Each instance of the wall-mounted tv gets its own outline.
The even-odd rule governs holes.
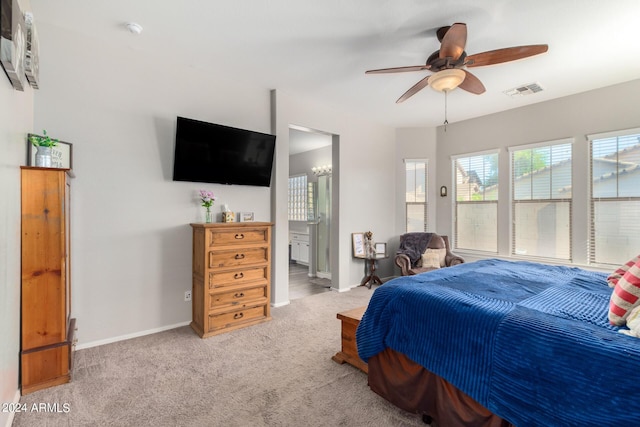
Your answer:
[[[173,177],[173,181],[184,181],[259,186],[270,187],[276,136],[272,135],[210,123],[182,117],[177,117]]]

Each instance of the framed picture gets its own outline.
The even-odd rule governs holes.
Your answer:
[[[54,168],[73,169],[72,158],[72,144],[58,140],[56,146],[52,147],[52,167]],[[37,149],[30,141],[30,136],[33,134],[28,134],[27,140],[28,148],[28,157],[27,166],[36,166],[35,157]]]
[[[24,18],[19,6],[18,0],[0,0],[0,61],[15,90],[24,91],[25,85],[25,76],[24,61],[26,49],[26,31]]]
[[[365,250],[364,237],[364,233],[359,232],[357,233],[352,233],[353,251],[353,256],[357,258],[365,258]]]
[[[239,222],[250,222],[254,221],[254,213],[252,212],[241,212],[237,215],[239,215]]]
[[[375,243],[374,248],[375,246],[375,252],[376,256],[386,256],[386,243]]]

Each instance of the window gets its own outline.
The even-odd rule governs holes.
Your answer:
[[[620,265],[640,253],[640,129],[629,130],[588,136],[590,143],[590,159],[591,164],[589,260],[592,263]]]
[[[512,234],[512,255],[551,258],[571,260],[571,220],[572,198],[572,140],[564,140],[520,147],[511,147]]]
[[[289,177],[288,188],[288,219],[294,221],[307,221],[307,175],[300,175],[295,176]]]
[[[405,195],[406,219],[406,232],[423,232],[427,230],[427,160],[405,160],[405,173],[406,191]]]
[[[464,157],[454,157],[452,166],[455,173],[455,233],[454,246],[458,249],[467,249],[497,253],[497,218],[498,196],[498,152],[494,152]]]

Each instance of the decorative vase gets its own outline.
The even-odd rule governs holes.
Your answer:
[[[35,157],[35,166],[40,167],[52,167],[52,162],[51,147],[45,146],[38,146]]]
[[[208,223],[212,223],[213,221],[213,216],[211,210],[210,212],[210,207],[207,207],[206,209],[205,218],[205,222]]]
[[[376,254],[375,253],[375,248],[372,241],[369,239],[365,239],[365,248],[366,256],[369,258],[374,258]]]

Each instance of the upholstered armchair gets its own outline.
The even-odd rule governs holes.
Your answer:
[[[449,267],[458,264],[464,263],[464,259],[454,254],[450,250],[449,241],[447,236],[442,236],[435,233],[417,232],[403,234],[400,238],[400,246],[396,253],[395,260],[396,265],[400,268],[403,276],[409,275],[413,275],[443,267]],[[436,257],[440,260],[436,264],[425,262],[423,267],[423,261]],[[435,255],[425,254],[425,251]]]

